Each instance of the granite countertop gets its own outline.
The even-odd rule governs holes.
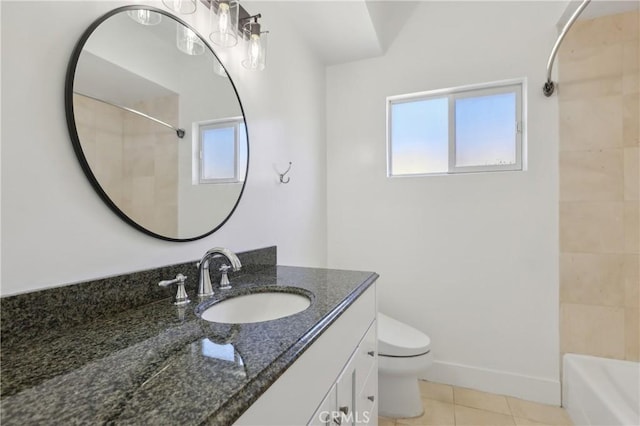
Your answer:
[[[295,286],[297,292],[311,293],[311,307],[297,314],[268,322],[248,324],[223,324],[204,321],[196,315],[197,299],[190,291],[191,304],[177,308],[169,298],[115,314],[93,319],[71,327],[57,327],[35,336],[12,336],[8,345],[4,335],[2,349],[2,394],[0,406],[3,425],[32,423],[65,424],[107,423],[112,424],[231,424],[260,396],[377,277],[375,273],[280,266],[267,266],[250,274],[230,274],[233,289],[216,291],[215,300],[264,288],[283,291]]]

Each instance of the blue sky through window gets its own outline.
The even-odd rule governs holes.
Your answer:
[[[512,164],[516,164],[516,93],[504,93],[493,95],[458,99],[455,101],[456,145],[456,167]]]
[[[425,100],[391,104],[392,157],[391,172],[394,175],[448,172],[448,99],[446,97]]]
[[[491,87],[487,84],[476,89],[469,87],[429,93],[391,97],[388,101],[389,121],[388,172],[390,176],[506,170],[522,170],[522,135],[517,123],[522,120],[521,92],[522,85],[517,83],[512,85],[498,85]]]
[[[235,176],[235,140],[234,127],[209,128],[204,131],[202,144],[203,148],[203,179],[233,179]]]

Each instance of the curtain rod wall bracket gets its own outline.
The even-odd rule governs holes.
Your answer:
[[[543,87],[543,93],[546,97],[550,97],[555,92],[555,85],[551,78],[552,70],[554,61],[559,49],[560,45],[571,27],[585,8],[587,7],[591,0],[583,0],[583,1],[571,16],[565,25],[553,47],[548,60],[547,67],[547,80]]]

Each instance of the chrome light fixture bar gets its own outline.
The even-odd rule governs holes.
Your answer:
[[[261,70],[265,69],[268,31],[263,31],[258,19],[262,17],[261,14],[251,15],[240,5],[240,0],[200,0],[209,10],[211,29],[209,37],[212,43],[221,47],[233,47],[237,45],[239,35],[246,43],[246,52],[241,64],[246,68],[252,70]],[[198,55],[204,52],[205,46],[196,34],[188,28],[177,27],[177,45],[180,50],[190,55]],[[163,4],[174,12],[185,14],[195,13],[196,7],[196,0],[163,0]],[[226,72],[223,68],[215,71],[218,75],[225,76]],[[137,19],[130,15],[133,19]]]
[[[267,37],[268,31],[262,31],[261,25],[258,21],[262,14],[251,15],[239,4],[240,0],[201,0],[210,10],[211,33],[209,37],[214,44],[223,47],[234,47],[238,42],[238,36],[246,42],[246,52],[242,64],[245,68],[253,70],[264,70],[266,62]]]

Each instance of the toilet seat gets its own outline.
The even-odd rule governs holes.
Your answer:
[[[430,351],[430,337],[414,328],[378,312],[377,320],[378,332],[378,376],[379,402],[378,413],[382,416],[396,418],[408,418],[420,416],[424,413],[423,403],[421,399],[418,378],[433,362],[432,355]]]
[[[430,351],[430,338],[420,331],[408,325],[387,316],[378,312],[378,351],[380,356],[401,357],[411,357],[423,355]]]

